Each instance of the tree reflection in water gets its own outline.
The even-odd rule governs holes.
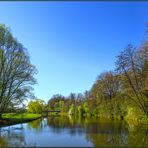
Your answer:
[[[20,124],[15,126],[3,128],[0,132],[0,147],[25,147],[46,146],[50,146],[51,144],[56,146],[56,140],[59,144],[62,143],[66,146],[65,144],[73,146],[78,146],[80,142],[83,145],[85,143],[86,147],[87,144],[91,145],[95,147],[105,147],[103,146],[110,147],[124,147],[128,146],[133,147],[148,147],[148,127],[140,125],[141,126],[130,125],[123,121],[103,121],[97,118],[89,118],[61,116],[53,117],[49,116],[51,117],[36,120],[25,124]],[[70,145],[72,141],[73,145]],[[67,138],[70,140],[68,142]]]
[[[32,129],[36,132],[38,133],[43,131],[42,130],[44,127],[43,121],[45,121],[41,118],[36,120],[35,120],[31,122],[28,122],[28,129]]]
[[[81,135],[82,134],[86,134],[86,138],[87,140],[92,142],[94,146],[94,147],[103,146],[124,146],[145,147],[143,146],[147,147],[148,145],[148,133],[146,128],[145,128],[142,130],[141,126],[132,126],[132,130],[130,129],[131,125],[129,125],[124,121],[102,121],[98,119],[94,118],[90,118],[72,117],[73,116],[69,117],[63,116],[65,117],[49,117],[47,121],[49,126],[52,127],[53,131],[53,132],[60,133],[61,133],[66,130],[71,136],[73,136],[77,134]]]
[[[87,129],[83,128],[83,121],[80,122],[82,123],[75,122],[78,120],[74,117],[70,118],[67,116],[62,116],[60,117],[50,117],[47,119],[48,125],[49,126],[52,128],[53,132],[58,133],[67,132],[72,136],[76,135],[77,134],[81,134],[86,132],[86,130]]]

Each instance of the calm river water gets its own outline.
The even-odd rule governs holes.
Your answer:
[[[46,118],[40,119],[27,123],[14,125],[12,126],[0,128],[0,147],[8,146],[9,147],[66,147],[111,147],[109,146],[116,147],[114,146],[121,147],[148,147],[148,128],[145,126],[136,126],[130,125],[124,122],[125,121],[120,122],[110,121],[101,121],[95,118],[82,118],[62,117],[50,117]]]

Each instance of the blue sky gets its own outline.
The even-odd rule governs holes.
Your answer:
[[[83,92],[90,89],[96,78],[101,72],[108,70],[114,70],[116,57],[120,51],[122,51],[128,43],[132,43],[136,45],[140,44],[143,38],[146,27],[146,22],[148,22],[148,2],[0,2],[0,22],[11,28],[13,34],[28,50],[31,57],[31,61],[37,68],[39,72],[35,77],[38,79],[38,85],[34,86],[34,92],[37,97],[46,101],[54,94],[59,93],[66,96],[70,94],[70,92]]]

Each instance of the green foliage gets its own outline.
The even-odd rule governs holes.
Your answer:
[[[76,109],[75,107],[74,104],[71,104],[69,111],[69,114],[74,115],[76,112],[75,113]]]
[[[82,116],[84,114],[83,107],[82,109],[81,105],[79,105],[77,110],[79,111],[77,111],[79,116]]]
[[[142,123],[145,123],[147,126],[148,122],[148,116],[144,115],[140,115],[138,118],[138,121]]]
[[[37,99],[39,100],[34,101],[30,101],[28,104],[28,112],[38,114],[44,113],[42,112],[45,111],[45,104],[43,100]]]
[[[88,103],[86,102],[84,102],[82,109],[83,110],[83,114],[88,115],[90,114],[90,109],[89,111]]]

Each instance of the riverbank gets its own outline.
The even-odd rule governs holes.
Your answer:
[[[1,119],[0,120],[0,127],[5,126],[12,125],[20,123],[23,123],[35,120],[42,117],[41,114],[37,114],[27,113],[7,113],[3,114]]]

